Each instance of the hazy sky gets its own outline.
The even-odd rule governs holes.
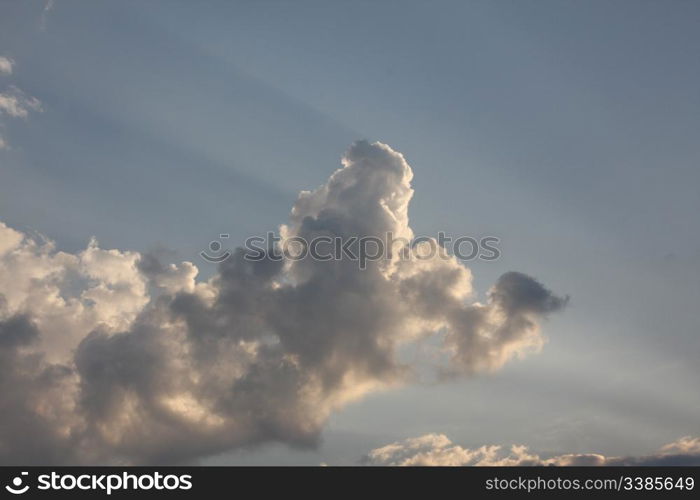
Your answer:
[[[501,238],[501,259],[470,264],[478,298],[507,270],[527,273],[570,300],[566,309],[542,323],[547,342],[541,352],[510,363],[495,372],[439,384],[412,384],[371,394],[332,413],[318,449],[300,450],[274,443],[225,453],[207,460],[219,464],[280,463],[356,463],[363,454],[394,441],[437,432],[464,446],[522,443],[541,454],[596,453],[618,456],[646,454],[681,437],[699,435],[700,214],[700,4],[688,1],[656,1],[286,2],[70,1],[38,2],[0,0],[0,56],[12,62],[10,71],[0,71],[0,91],[24,99],[27,117],[0,112],[0,221],[25,234],[43,233],[65,252],[80,252],[94,235],[102,248],[158,252],[174,262],[192,261],[205,279],[217,270],[197,254],[221,233],[229,233],[232,246],[286,223],[298,193],[324,184],[353,140],[381,141],[403,154],[413,170],[414,195],[408,212],[415,234],[492,235]]]

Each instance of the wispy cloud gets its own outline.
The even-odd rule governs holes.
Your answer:
[[[0,56],[0,75],[10,75],[13,71],[14,61],[8,57]]]
[[[40,21],[40,28],[42,31],[46,29],[46,27],[48,20],[49,13],[53,10],[54,6],[54,0],[47,0],[47,1],[42,11]]]
[[[0,92],[0,118],[27,118],[31,112],[38,112],[42,111],[42,106],[39,100],[27,94],[17,87],[13,85],[9,85],[6,89]],[[0,57],[0,75],[12,75],[14,68],[14,61],[7,57]],[[0,136],[0,149],[6,149],[8,145],[4,137]],[[5,125],[2,121],[0,125]]]

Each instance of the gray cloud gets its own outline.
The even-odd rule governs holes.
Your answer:
[[[685,437],[664,446],[654,454],[636,457],[609,457],[599,454],[566,454],[544,458],[530,451],[525,446],[515,445],[504,451],[501,446],[489,445],[471,449],[456,445],[443,434],[434,433],[397,442],[372,450],[360,462],[367,465],[402,466],[616,466],[639,465],[700,465],[700,438]]]
[[[208,281],[196,281],[197,269],[192,263],[165,264],[151,254],[101,249],[95,240],[77,255],[55,251],[51,242],[34,240],[0,223],[0,293],[4,293],[0,347],[8,358],[2,373],[2,405],[20,404],[11,414],[3,414],[0,454],[1,463],[180,463],[239,447],[274,441],[302,447],[316,446],[330,413],[370,392],[415,381],[415,366],[402,362],[396,354],[400,346],[421,341],[446,331],[442,348],[447,363],[434,368],[449,377],[496,370],[509,360],[541,347],[543,339],[537,322],[546,314],[561,309],[566,303],[532,278],[519,273],[506,273],[490,290],[486,304],[474,303],[470,271],[454,258],[402,259],[397,256],[369,263],[363,271],[352,260],[248,261],[242,248],[220,265],[218,273]],[[343,158],[343,166],[316,190],[302,192],[292,209],[288,224],[280,227],[281,238],[329,236],[382,236],[388,233],[411,240],[413,233],[408,222],[412,172],[402,155],[383,144],[362,141],[354,144]],[[33,447],[22,446],[29,436],[40,436]]]

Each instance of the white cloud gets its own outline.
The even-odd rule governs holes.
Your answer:
[[[54,6],[54,0],[47,0],[41,14],[40,23],[40,28],[42,31],[46,29],[49,13],[53,10]]]
[[[220,266],[219,273],[207,282],[196,282],[197,267],[190,263],[165,265],[153,256],[127,251],[101,249],[95,240],[77,254],[57,252],[51,242],[34,239],[0,224],[0,407],[7,408],[0,431],[0,463],[159,463],[185,461],[245,445],[274,441],[306,446],[314,446],[331,412],[367,393],[414,381],[414,366],[399,361],[398,347],[446,331],[444,347],[450,364],[439,369],[453,377],[493,370],[543,344],[537,320],[565,303],[527,275],[507,272],[494,285],[485,304],[472,303],[471,272],[455,259],[392,258],[369,263],[364,271],[350,260],[246,261],[242,248]],[[382,143],[355,143],[343,158],[343,165],[317,190],[301,193],[282,232],[283,238],[329,236],[413,236],[407,219],[413,173],[402,155]],[[28,448],[25,436],[42,435],[40,443]],[[456,461],[462,451],[454,448]]]
[[[11,85],[7,91],[0,93],[0,114],[4,113],[10,117],[25,118],[33,111],[38,112],[42,110],[41,102],[37,99],[31,96],[26,95],[21,89]]]
[[[507,449],[497,445],[489,445],[471,449],[455,444],[444,434],[434,433],[397,442],[372,450],[361,461],[368,465],[401,466],[594,466],[617,465],[700,465],[700,439],[696,438],[686,437],[664,446],[654,454],[638,457],[608,457],[596,453],[580,454],[566,454],[544,458],[528,450],[526,446],[514,445]]]
[[[13,71],[14,61],[8,57],[0,56],[0,75],[10,75]]]
[[[661,448],[660,452],[665,455],[682,455],[687,454],[700,456],[700,438],[696,437],[686,436],[672,443],[666,445]]]

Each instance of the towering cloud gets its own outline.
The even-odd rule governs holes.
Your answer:
[[[313,447],[330,413],[348,402],[374,391],[414,380],[414,368],[397,357],[397,348],[443,332],[448,364],[437,368],[442,374],[453,376],[495,370],[512,358],[542,346],[539,318],[564,306],[566,302],[523,273],[505,273],[491,289],[486,304],[473,303],[470,270],[443,252],[430,258],[399,252],[368,262],[363,270],[351,259],[251,260],[249,251],[238,249],[207,282],[196,282],[197,268],[189,262],[165,265],[152,255],[101,249],[94,240],[79,254],[58,253],[51,242],[34,239],[0,224],[0,412],[0,463],[181,463],[244,445],[273,441]],[[343,159],[343,165],[317,190],[301,193],[280,233],[283,239],[329,237],[413,238],[408,219],[412,172],[402,155],[382,143],[354,143]]]
[[[700,438],[684,437],[663,447],[654,454],[636,457],[609,457],[599,454],[567,454],[543,458],[529,451],[527,447],[518,445],[511,446],[509,450],[504,452],[501,446],[493,445],[470,449],[454,444],[445,434],[432,433],[398,442],[374,449],[362,459],[362,463],[369,465],[402,466],[586,466],[657,465],[700,465]]]

